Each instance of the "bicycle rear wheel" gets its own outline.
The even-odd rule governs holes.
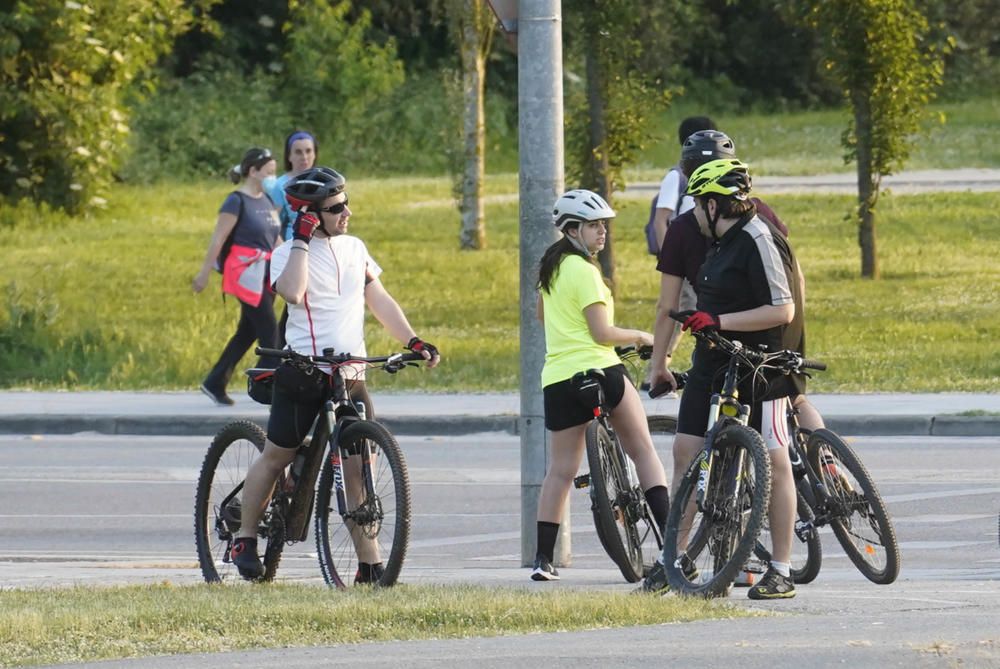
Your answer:
[[[410,491],[407,468],[401,451],[395,439],[383,425],[372,421],[357,421],[344,428],[340,437],[341,452],[355,454],[343,460],[343,480],[348,508],[343,516],[338,507],[332,462],[328,457],[324,465],[317,492],[315,530],[320,566],[326,583],[332,587],[345,588],[352,584],[358,569],[358,550],[369,557],[364,561],[381,562],[384,571],[374,585],[389,587],[397,582],[407,551],[410,526]],[[360,455],[371,447],[374,496],[369,496],[363,485],[359,485],[361,468]]]
[[[791,576],[795,584],[810,584],[818,575],[822,562],[822,545],[815,522],[815,515],[800,491],[796,491],[797,497],[797,518],[795,524],[795,536],[792,543],[791,564]],[[770,538],[769,522],[765,522],[754,550],[755,556],[762,561],[769,564],[772,558],[769,548],[772,544]]]
[[[649,415],[647,419],[648,426],[651,434],[676,434],[677,420],[675,416],[661,415]]]
[[[837,434],[825,429],[813,431],[809,439],[808,451],[811,464],[830,495],[826,510],[834,533],[848,556],[865,577],[877,584],[890,584],[897,578],[900,567],[899,549],[894,529],[887,510],[871,477],[854,451]]]
[[[590,472],[590,491],[596,531],[602,545],[609,556],[618,567],[627,582],[634,583],[641,579],[644,574],[642,546],[643,534],[638,527],[637,508],[646,506],[637,482],[630,481],[627,463],[619,457],[620,447],[605,427],[599,421],[593,420],[586,430],[586,449]]]
[[[265,436],[260,427],[250,421],[238,421],[226,425],[216,435],[203,461],[196,492],[194,525],[197,554],[203,577],[208,582],[232,582],[242,580],[230,557],[230,549],[241,522],[242,486],[251,464],[264,447]],[[269,581],[275,577],[284,544],[283,526],[269,508],[257,533],[265,539],[262,559],[266,570],[260,580]],[[272,526],[277,526],[277,531],[272,531]]]
[[[671,505],[664,542],[664,561],[670,586],[679,594],[707,597],[726,596],[739,570],[745,565],[753,550],[767,512],[771,484],[770,463],[763,440],[758,433],[743,425],[733,424],[720,431],[714,441],[712,471],[702,508],[697,508],[696,496],[699,476],[706,457],[703,453],[691,465],[680,482],[676,496]]]

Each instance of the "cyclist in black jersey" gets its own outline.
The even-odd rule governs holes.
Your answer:
[[[749,346],[764,345],[773,350],[798,347],[802,336],[802,314],[794,306],[801,303],[801,284],[796,260],[789,244],[773,225],[756,214],[756,208],[750,197],[751,181],[746,165],[733,158],[707,162],[692,173],[686,192],[695,199],[694,214],[702,234],[713,242],[696,277],[697,311],[689,311],[684,330],[714,329]],[[795,595],[789,565],[796,501],[788,450],[786,414],[788,398],[802,392],[801,379],[779,375],[764,386],[749,380],[740,387],[740,397],[752,406],[752,425],[764,435],[772,462],[772,495],[770,513],[774,560],[761,582],[749,591],[752,599],[788,598]],[[693,459],[702,445],[711,394],[721,386],[720,368],[725,368],[728,358],[698,342],[693,358],[693,364],[681,401],[674,451],[675,463],[683,467]],[[656,576],[654,569],[643,588],[649,591]]]

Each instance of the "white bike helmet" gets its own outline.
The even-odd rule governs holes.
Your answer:
[[[567,192],[556,201],[553,211],[553,221],[558,230],[563,231],[567,224],[575,222],[584,222],[602,220],[615,218],[616,213],[601,196],[591,191],[583,189],[576,189]]]

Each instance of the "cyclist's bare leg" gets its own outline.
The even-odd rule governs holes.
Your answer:
[[[821,415],[808,399],[805,394],[801,394],[792,398],[792,403],[798,414],[798,422],[801,427],[813,431],[820,429],[825,428],[825,424]]]
[[[557,524],[561,522],[568,495],[583,458],[585,449],[585,434],[588,423],[550,433],[550,460],[539,498],[537,521]]]
[[[676,495],[680,482],[691,463],[703,448],[705,440],[704,436],[699,436],[681,433],[676,433],[673,443],[673,467],[671,487],[671,499],[676,499]],[[687,547],[687,536],[694,518],[696,509],[695,504],[695,496],[690,497],[688,507],[685,511],[682,521],[678,529],[678,551]]]
[[[610,421],[622,444],[623,448],[635,464],[641,487],[644,492],[656,486],[668,486],[663,465],[656,452],[648,427],[645,412],[637,391],[631,384],[625,384],[623,399],[613,411]]]
[[[362,473],[362,457],[356,455],[342,459],[348,507],[353,510],[365,500],[365,491]],[[375,564],[381,562],[378,544],[374,537],[367,536],[363,528],[358,527],[351,523],[351,535],[359,561],[368,564]],[[377,461],[374,455],[371,462],[374,471],[377,466]]]
[[[263,452],[254,460],[249,469],[244,484],[241,511],[241,527],[236,536],[249,538],[256,537],[257,529],[260,519],[270,500],[276,480],[283,469],[293,461],[297,449],[279,447],[269,440],[266,440]]]
[[[787,397],[776,400],[764,402],[762,406],[762,434],[770,457],[772,480],[771,496],[768,515],[772,542],[772,556],[776,562],[790,563],[797,501],[795,483],[788,451],[789,437],[787,429]]]

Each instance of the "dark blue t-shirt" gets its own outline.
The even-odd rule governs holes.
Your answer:
[[[258,199],[237,191],[233,191],[226,199],[220,209],[220,213],[226,213],[239,217],[233,235],[233,244],[270,251],[275,247],[280,231],[280,223],[275,205],[267,195],[263,193]],[[242,216],[240,212],[240,200],[242,200]]]

